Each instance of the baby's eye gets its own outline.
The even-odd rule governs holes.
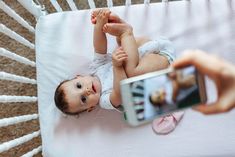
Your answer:
[[[81,89],[82,87],[82,86],[79,82],[76,84],[77,88]]]
[[[87,98],[85,96],[81,96],[81,101],[84,103],[86,103]]]

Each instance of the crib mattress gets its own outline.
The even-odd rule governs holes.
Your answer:
[[[43,155],[47,157],[86,157],[100,156],[105,157],[113,156],[118,157],[165,156],[235,156],[235,110],[224,114],[207,116],[190,109],[186,110],[185,116],[179,124],[175,131],[167,135],[157,135],[153,132],[150,124],[134,128],[127,125],[123,120],[123,115],[115,111],[105,110],[99,108],[92,112],[82,115],[78,118],[74,117],[64,117],[56,107],[53,100],[55,89],[61,80],[72,78],[77,74],[87,74],[86,66],[91,63],[93,54],[92,38],[93,28],[90,22],[90,16],[91,10],[78,11],[58,13],[40,17],[36,27],[36,61],[37,67],[38,101]],[[180,56],[183,49],[198,48],[216,54],[229,61],[235,63],[235,20],[234,1],[230,1],[214,0],[210,1],[200,0],[193,0],[190,2],[185,1],[177,2],[171,2],[167,5],[164,3],[156,3],[148,5],[134,5],[127,7],[115,7],[110,9],[129,22],[134,28],[134,33],[136,36],[145,35],[153,39],[159,36],[165,36],[171,39],[176,47],[177,55]],[[212,83],[207,79],[207,89],[209,101],[213,101],[216,97],[216,92]],[[114,37],[108,36],[108,51],[112,52],[116,45]]]

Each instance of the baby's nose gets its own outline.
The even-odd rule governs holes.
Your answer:
[[[90,88],[86,88],[86,92],[85,90],[86,95],[88,95],[92,94],[92,90]]]

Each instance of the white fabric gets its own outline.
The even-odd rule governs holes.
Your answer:
[[[148,42],[147,42],[138,48],[138,49],[140,56],[138,57],[141,57],[145,55],[146,54],[153,53],[157,53],[166,57],[167,58],[169,63],[172,63],[173,60],[175,60],[175,50],[172,42],[168,39],[165,37],[159,37],[156,39],[152,40]]]
[[[186,111],[184,117],[175,130],[168,135],[164,136],[156,135],[152,130],[150,124],[145,125],[135,128],[130,127],[124,123],[121,113],[113,111],[98,109],[90,113],[82,114],[78,119],[74,117],[64,118],[56,108],[53,101],[54,91],[59,82],[67,78],[71,78],[78,73],[86,73],[87,65],[91,63],[93,50],[92,43],[92,26],[90,23],[90,16],[91,10],[84,10],[82,11],[68,12],[51,14],[40,18],[37,24],[36,33],[36,54],[38,93],[39,112],[43,151],[44,156],[49,157],[76,157],[80,156],[95,157],[106,157],[111,156],[120,157],[129,156],[127,157],[184,156],[235,156],[235,110],[228,113],[211,116],[205,116],[190,109]],[[212,52],[221,56],[235,63],[235,46],[234,42],[235,36],[234,30],[235,26],[234,11],[235,6],[234,1],[230,1],[215,0],[211,1],[197,0],[192,0],[191,2],[185,1],[178,2],[162,3],[147,5],[135,5],[127,7],[116,7],[111,9],[116,13],[127,20],[134,28],[134,32],[137,36],[144,35],[149,36],[153,39],[161,35],[168,37],[172,40],[178,53],[185,49],[192,48],[198,48]],[[209,81],[207,85],[209,100],[212,101],[215,97],[216,92]],[[109,38],[108,44],[109,53],[113,50],[116,42],[114,38]],[[230,7],[228,2],[234,6]]]
[[[99,103],[100,106],[105,109],[115,109],[111,103],[110,99],[110,95],[112,91],[113,81],[113,75],[112,62],[112,58],[110,53],[105,54],[101,54],[95,53],[94,56],[95,56],[93,61],[90,67],[88,67],[92,70],[91,74],[98,77],[101,83],[102,90],[101,91],[101,95]]]

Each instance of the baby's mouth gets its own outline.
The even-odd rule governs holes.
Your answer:
[[[92,88],[95,93],[96,93],[96,90],[94,84],[92,82]]]

